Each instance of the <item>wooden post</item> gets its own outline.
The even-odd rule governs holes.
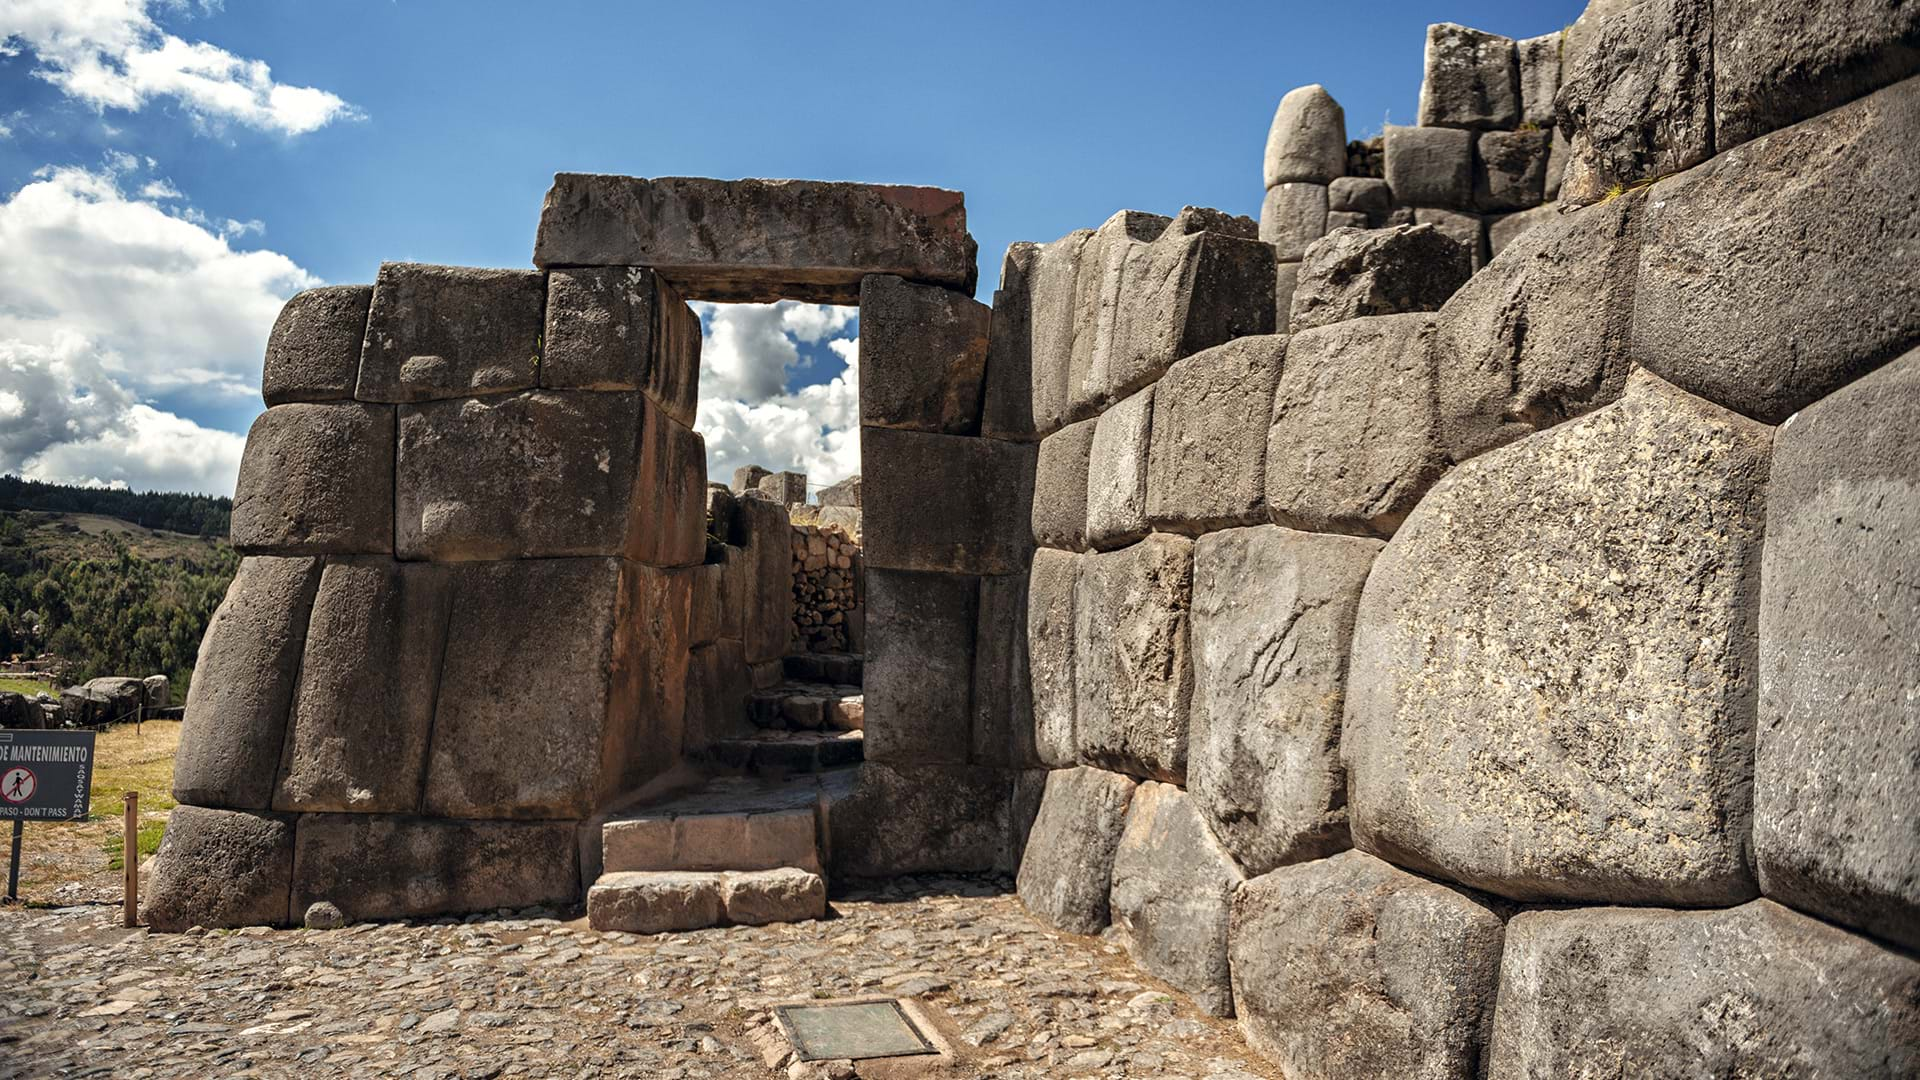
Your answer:
[[[129,791],[124,794],[123,855],[124,906],[123,925],[130,928],[139,926],[138,907],[138,872],[139,862],[138,839],[139,826],[138,813],[138,792]]]

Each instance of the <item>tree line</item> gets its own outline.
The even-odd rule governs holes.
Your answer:
[[[110,516],[146,527],[212,538],[224,538],[229,534],[231,502],[228,498],[178,492],[135,492],[123,489],[95,488],[48,483],[11,475],[0,475],[0,511],[32,510],[72,513],[88,513]]]

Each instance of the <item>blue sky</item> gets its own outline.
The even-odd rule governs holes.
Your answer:
[[[0,0],[0,242],[0,469],[69,480],[229,491],[241,433],[256,412],[259,352],[279,299],[313,282],[371,281],[381,259],[528,266],[540,201],[555,171],[818,178],[932,184],[963,189],[982,260],[980,298],[989,300],[1006,244],[1094,225],[1121,207],[1172,213],[1187,203],[1257,215],[1261,148],[1275,102],[1290,87],[1320,81],[1343,103],[1351,138],[1414,118],[1426,24],[1448,19],[1520,38],[1558,30],[1579,14],[1580,2],[1148,5],[859,5],[506,3],[475,0]],[[716,473],[750,458],[831,478],[856,462],[857,319],[790,306],[776,311],[707,310],[710,362],[701,419]]]

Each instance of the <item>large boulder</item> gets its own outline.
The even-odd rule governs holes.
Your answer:
[[[1073,392],[1071,378],[1076,346],[1077,283],[1083,250],[1095,233],[1091,230],[1079,230],[1055,241],[1040,245],[1031,275],[1031,296],[1028,315],[1031,341],[1031,410],[1036,433],[1043,436],[1060,428],[1070,418]]]
[[[1280,101],[1269,130],[1263,164],[1264,185],[1268,188],[1287,182],[1329,183],[1344,174],[1346,166],[1346,129],[1343,109],[1320,84],[1314,84],[1289,91]]]
[[[1495,258],[1520,235],[1536,227],[1558,221],[1562,215],[1558,204],[1550,202],[1530,209],[1508,214],[1489,216],[1486,221],[1486,228],[1489,258]]]
[[[362,401],[411,402],[529,389],[538,383],[547,279],[541,272],[383,262],[376,278],[354,397]]]
[[[1469,131],[1439,127],[1413,127],[1388,124],[1384,129],[1384,171],[1395,201],[1399,206],[1445,208],[1471,206],[1474,183],[1474,134]]]
[[[1589,39],[1567,54],[1556,104],[1557,125],[1569,132],[1570,156],[1561,190],[1561,199],[1578,207],[1597,202],[1626,187],[1686,169],[1712,156],[1713,29],[1709,0],[1648,0],[1592,21]]]
[[[210,620],[198,652],[173,769],[172,793],[178,803],[263,811],[270,806],[281,759],[289,708],[296,687],[312,604],[322,571],[320,558],[251,557],[243,559],[226,595]]]
[[[1633,303],[1633,358],[1686,390],[1772,424],[1911,347],[1920,318],[1920,291],[1913,288],[1911,253],[1920,242],[1920,213],[1913,212],[1913,192],[1920,189],[1920,155],[1887,152],[1887,148],[1920,144],[1920,79],[1910,79],[1655,185],[1649,197]]]
[[[453,607],[453,567],[369,559],[331,562],[322,573],[312,606],[274,802],[277,811],[417,812],[446,630]]]
[[[1543,202],[1551,135],[1543,130],[1482,132],[1477,139],[1474,205],[1480,210],[1498,212],[1530,208]]]
[[[295,849],[295,818],[283,815],[241,812],[179,804],[171,811],[143,908],[147,924],[155,931],[177,932],[196,926],[212,929],[251,926],[284,926],[290,922],[289,889]]]
[[[1747,858],[1756,662],[1754,633],[1770,430],[1638,373],[1621,402],[1463,464],[1438,484],[1377,559],[1357,619],[1342,741],[1355,845],[1399,864],[1517,899],[1694,904],[1735,904],[1756,894]]]
[[[1811,117],[1920,72],[1920,9],[1911,4],[1853,0],[1809,5],[1775,0],[1713,0],[1714,146],[1721,152],[1771,131]]]
[[[690,428],[695,422],[702,336],[699,319],[665,280],[645,267],[613,266],[552,271],[549,276],[538,376],[539,385],[545,389],[640,390],[679,424]]]
[[[1466,249],[1470,255],[1472,268],[1476,271],[1484,265],[1488,257],[1485,236],[1485,218],[1475,213],[1439,208],[1418,208],[1412,211],[1412,223],[1418,225],[1431,225]]]
[[[1301,264],[1292,298],[1288,330],[1295,332],[1360,317],[1438,310],[1472,275],[1471,251],[1431,225],[1406,225],[1374,230],[1338,229],[1309,247]]]
[[[1136,965],[1187,994],[1202,1011],[1215,1016],[1233,1015],[1228,956],[1229,917],[1233,894],[1245,877],[1210,833],[1193,799],[1173,784],[1141,783],[1128,805],[1124,829],[1112,856],[1110,915]]]
[[[1555,121],[1555,99],[1561,82],[1563,34],[1556,32],[1516,41],[1515,48],[1521,104],[1520,119],[1522,124],[1540,128],[1551,128]]]
[[[860,420],[863,425],[966,435],[979,432],[983,389],[988,356],[990,308],[949,289],[911,284],[890,274],[865,277],[860,288]]]
[[[0,692],[0,728],[11,729],[39,729],[45,726],[44,712],[34,700],[18,692]]]
[[[1256,226],[1252,220],[1202,208],[1186,207],[1153,243],[1130,248],[1101,399],[1114,401],[1154,383],[1178,359],[1249,334],[1265,334],[1274,331],[1275,248],[1255,238]]]
[[[936,188],[802,180],[659,178],[559,173],[546,196],[535,244],[534,265],[542,267],[632,265],[652,266],[690,299],[724,302],[763,302],[786,299],[833,304],[856,304],[862,277],[882,273],[973,294],[977,273],[977,245],[967,231],[963,194]]]
[[[1153,402],[1157,387],[1148,387],[1109,408],[1098,417],[1090,451],[1087,484],[1087,542],[1094,548],[1112,549],[1135,542],[1148,533],[1147,506]]]
[[[373,288],[365,285],[343,285],[306,289],[287,301],[273,325],[266,349],[262,382],[263,401],[269,406],[299,401],[326,401],[353,398]]]
[[[1307,531],[1391,535],[1445,468],[1434,427],[1432,377],[1428,353],[1434,316],[1423,313],[1363,317],[1293,334],[1275,394],[1267,446],[1266,485],[1267,506],[1274,522]]]
[[[1024,571],[1033,546],[1030,517],[1036,448],[1029,443],[870,427],[861,429],[862,476],[873,478],[873,490],[863,493],[864,552],[869,566],[890,569],[980,574],[1004,574]]]
[[[866,729],[865,755],[868,760],[893,764],[962,764],[969,760],[973,742],[970,724],[979,579],[972,576],[869,568],[866,574],[868,616],[878,629],[866,648],[864,673],[865,705],[873,721]]]
[[[1301,182],[1287,182],[1270,187],[1263,198],[1258,236],[1260,240],[1273,245],[1278,261],[1296,261],[1302,258],[1307,248],[1327,232],[1328,190],[1325,184]]]
[[[1372,539],[1303,533],[1267,525],[1209,533],[1195,543],[1191,636],[1194,672],[1188,773],[1189,789],[1223,844],[1249,873],[1260,874],[1286,863],[1325,856],[1348,846],[1346,779],[1338,748],[1349,653],[1360,592],[1381,543]]]
[[[1155,529],[1188,534],[1266,520],[1264,461],[1272,397],[1285,357],[1288,338],[1282,335],[1261,335],[1238,339],[1182,359],[1153,387],[1145,511],[1148,524]]]
[[[1920,961],[1762,900],[1731,909],[1699,912],[1621,908],[1525,912],[1507,926],[1488,1075],[1493,1080],[1637,1076],[1830,1077],[1887,1080],[1920,1074]]]
[[[1553,219],[1519,236],[1440,308],[1434,339],[1435,390],[1441,442],[1449,459],[1457,462],[1617,400],[1627,377],[1640,220],[1645,208],[1645,198],[1634,194]]]
[[[315,554],[392,553],[394,540],[394,413],[392,407],[351,402],[277,404],[261,413],[251,425],[240,465],[231,514],[231,541],[242,554],[300,555]]]
[[[1125,293],[1126,271],[1130,263],[1143,266],[1148,254],[1144,247],[1160,237],[1172,222],[1169,217],[1124,209],[1110,216],[1086,241],[1079,254],[1075,285],[1072,321],[1074,327],[1067,380],[1067,410],[1062,418],[1066,423],[1092,416],[1112,400],[1109,370]]]
[[[1108,925],[1112,866],[1136,784],[1128,777],[1090,767],[1055,770],[1048,774],[1038,813],[1028,834],[1017,877],[1018,895],[1028,912],[1055,929],[1078,934],[1093,934]]]
[[[1075,673],[1077,590],[1083,559],[1071,553],[1043,549],[1035,552],[1029,578],[1027,617],[1028,651],[1036,754],[1041,762],[1057,768],[1072,765],[1077,759],[1075,724],[1077,697]]]
[[[1435,23],[1427,28],[1424,76],[1420,94],[1418,115],[1421,126],[1480,129],[1511,129],[1521,118],[1521,99],[1514,40],[1452,23]]]
[[[1760,596],[1760,697],[1754,801],[1754,852],[1761,888],[1769,897],[1920,950],[1920,827],[1904,809],[1920,805],[1920,670],[1913,643],[1920,639],[1920,511],[1920,350],[1801,411],[1775,435]]]
[[[1087,547],[1087,501],[1091,451],[1097,431],[1097,418],[1090,418],[1060,428],[1041,441],[1037,453],[1031,519],[1035,541],[1039,546],[1084,551]]]
[[[1503,935],[1501,917],[1463,892],[1402,871],[1361,852],[1347,852],[1331,858],[1282,868],[1243,884],[1235,898],[1231,929],[1232,985],[1242,1034],[1292,1080],[1344,1080],[1361,1077],[1453,1080],[1477,1076],[1493,1014]]]
[[[404,919],[535,906],[569,907],[579,898],[578,846],[573,821],[518,822],[453,820],[365,814],[312,814],[299,817],[292,864],[292,909],[299,913],[320,900],[334,903],[350,921]]]
[[[1126,549],[1083,556],[1075,596],[1074,660],[1076,699],[1074,738],[1082,762],[1140,777],[1183,784],[1186,772],[1189,698],[1193,677],[1187,634],[1193,541],[1157,532]]]

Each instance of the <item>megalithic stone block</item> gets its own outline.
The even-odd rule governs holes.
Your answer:
[[[1393,191],[1386,180],[1374,177],[1340,176],[1331,181],[1328,188],[1329,211],[1364,213],[1373,222],[1384,222],[1386,215],[1393,209]]]
[[[1622,1076],[1824,1076],[1890,1080],[1919,1072],[1920,961],[1762,900],[1728,910],[1705,911],[1614,908],[1521,912],[1507,925],[1488,1075],[1495,1080],[1589,1074],[1595,1062]]]
[[[640,390],[677,422],[689,428],[695,423],[701,340],[699,319],[667,282],[649,268],[614,266],[553,271],[549,276],[538,376],[539,386],[549,389]]]
[[[384,558],[331,562],[323,572],[313,605],[274,803],[276,810],[411,813],[418,811],[446,629],[454,604],[452,567],[399,563]]]
[[[796,180],[661,178],[559,173],[545,198],[533,258],[539,267],[642,265],[656,269],[690,299],[724,302],[762,302],[784,299],[833,304],[855,304],[862,277],[883,273],[972,295],[977,277],[977,245],[967,231],[963,194],[936,188]]]
[[[1563,33],[1551,33],[1515,42],[1520,99],[1520,121],[1541,129],[1551,128],[1555,121],[1555,99],[1561,82]]]
[[[1149,530],[1147,515],[1148,473],[1150,461],[1154,387],[1147,387],[1107,410],[1097,419],[1090,452],[1087,487],[1087,542],[1102,550],[1126,546],[1145,536]]]
[[[757,465],[746,465],[735,469],[730,487],[734,493],[739,494],[757,490],[761,479],[771,475],[771,471]]]
[[[1035,749],[1039,760],[1053,767],[1071,766],[1076,760],[1075,715],[1077,707],[1075,672],[1076,655],[1077,587],[1082,562],[1078,555],[1044,549],[1034,552],[1028,590],[1027,628]]]
[[[1775,423],[1911,347],[1920,318],[1920,290],[1914,290],[1911,254],[1920,243],[1920,213],[1890,213],[1865,243],[1860,240],[1859,207],[1905,207],[1911,192],[1920,189],[1920,164],[1916,155],[1886,152],[1886,148],[1920,143],[1920,79],[1910,79],[1654,185],[1649,194],[1633,302],[1632,358],[1679,386],[1757,419]]]
[[[578,556],[623,555],[656,565],[696,565],[704,555],[704,442],[638,392],[535,391],[521,394],[435,402],[401,408],[398,460],[398,552],[401,558],[447,561]]]
[[[1406,873],[1359,851],[1281,868],[1244,884],[1235,898],[1231,927],[1232,984],[1240,1028],[1249,1044],[1297,1080],[1340,1080],[1347,1077],[1453,1078],[1474,1076],[1494,1018],[1503,936],[1501,916],[1462,891]]]
[[[1485,237],[1484,220],[1479,214],[1436,208],[1418,208],[1413,211],[1413,224],[1431,225],[1450,237],[1470,252],[1472,268],[1477,271],[1488,259]]]
[[[1263,199],[1259,229],[1259,239],[1274,246],[1278,262],[1296,261],[1302,258],[1308,246],[1325,234],[1327,225],[1327,186],[1320,184],[1289,182],[1269,188]]]
[[[312,288],[297,294],[283,306],[268,339],[261,390],[268,406],[300,401],[326,401],[348,399],[354,395],[372,291],[371,285],[347,285]]]
[[[143,911],[148,927],[159,932],[180,932],[196,926],[212,929],[251,926],[285,926],[291,922],[289,891],[295,847],[295,819],[284,815],[242,812],[181,805],[171,811]]]
[[[287,404],[271,407],[253,421],[242,458],[231,516],[231,540],[242,554],[281,555],[391,553],[393,549],[394,414],[391,407],[348,402]]]
[[[1396,204],[1405,207],[1459,208],[1471,205],[1473,189],[1474,134],[1468,131],[1436,127],[1412,127],[1387,124],[1384,130],[1384,172]]]
[[[410,402],[521,390],[536,386],[547,285],[545,275],[536,271],[501,270],[402,263],[382,263],[374,288],[355,396],[362,401]]]
[[[1079,230],[1055,241],[1041,245],[1032,275],[1031,326],[1032,348],[1032,412],[1037,433],[1044,436],[1066,424],[1072,412],[1073,385],[1072,377],[1077,335],[1077,281],[1084,250],[1095,233],[1091,230]]]
[[[685,745],[689,753],[704,747],[714,740],[734,734],[742,727],[747,713],[750,679],[742,643],[736,639],[721,639],[693,649],[690,654],[686,696]]]
[[[1294,333],[1320,326],[1365,316],[1438,310],[1472,275],[1471,251],[1431,225],[1412,225],[1365,231],[1347,230],[1329,235],[1309,247],[1295,285],[1288,327]]]
[[[1125,775],[1082,767],[1049,772],[1039,809],[1030,831],[1017,878],[1018,896],[1028,912],[1055,929],[1077,934],[1094,934],[1109,924],[1112,865],[1136,783]]]
[[[866,760],[895,765],[964,764],[970,759],[973,742],[971,724],[979,580],[973,576],[867,569],[867,611],[877,630],[867,647],[864,676],[865,704],[870,720],[866,732]]]
[[[1346,168],[1346,130],[1343,109],[1320,84],[1292,89],[1281,99],[1269,130],[1263,166],[1264,186],[1268,188],[1287,182],[1326,184],[1343,175]]]
[[[1035,542],[1041,546],[1083,551],[1087,546],[1087,504],[1090,457],[1098,422],[1096,417],[1064,426],[1040,442],[1037,454],[1031,519]]]
[[[1188,206],[1152,244],[1131,248],[1107,371],[1106,400],[1117,400],[1153,383],[1181,358],[1240,337],[1274,331],[1275,248],[1256,239],[1257,225],[1250,219]]]
[[[1237,339],[1178,361],[1153,389],[1146,505],[1147,522],[1156,530],[1194,534],[1231,525],[1250,524],[1266,520],[1265,466],[1267,435],[1274,388],[1280,376],[1288,339],[1283,335],[1262,335]]]
[[[368,814],[312,814],[299,817],[294,845],[292,907],[298,913],[322,899],[337,905],[350,921],[403,919],[532,906],[570,907],[580,896],[576,823],[451,820]]]
[[[1355,616],[1369,569],[1382,544],[1378,540],[1297,532],[1267,525],[1211,532],[1195,542],[1191,637],[1194,677],[1190,716],[1188,787],[1222,843],[1249,873],[1260,874],[1287,863],[1322,857],[1349,846],[1345,769],[1339,755],[1339,738]]]
[[[1129,802],[1125,825],[1113,857],[1109,915],[1137,965],[1189,995],[1201,1010],[1213,1016],[1233,1015],[1228,948],[1229,923],[1232,898],[1245,877],[1210,832],[1192,797],[1174,785],[1149,782],[1140,785]]]
[[[1109,401],[1112,382],[1109,371],[1125,296],[1125,284],[1129,264],[1144,255],[1140,248],[1160,237],[1172,222],[1165,216],[1124,209],[1111,216],[1088,240],[1081,250],[1075,282],[1074,332],[1068,382],[1067,422],[1093,416]]]
[[[912,873],[985,871],[1002,864],[1007,842],[1013,773],[976,766],[895,766],[870,761],[859,770],[858,785],[850,795],[833,801],[826,816],[830,833],[831,874],[838,876],[881,877]]]
[[[1713,156],[1712,10],[1707,0],[1650,0],[1595,20],[1581,48],[1569,51],[1562,75],[1562,88],[1556,100],[1557,125],[1569,133],[1570,155],[1561,190],[1562,200],[1575,206],[1594,204],[1620,188],[1689,168]]]
[[[1488,217],[1486,223],[1489,260],[1494,259],[1519,236],[1537,226],[1549,224],[1556,221],[1562,216],[1557,203],[1549,202],[1543,205],[1509,214]]]
[[[862,428],[865,555],[869,567],[988,575],[1023,572],[1033,545],[1030,517],[1036,448],[1031,444],[883,428]]]
[[[1774,438],[1760,608],[1760,697],[1754,797],[1754,854],[1762,891],[1774,899],[1920,950],[1920,845],[1903,807],[1920,806],[1920,670],[1915,667],[1913,642],[1920,639],[1920,561],[1913,558],[1920,539],[1920,351],[1915,351],[1798,413]]]
[[[526,560],[462,565],[454,585],[459,602],[449,626],[426,773],[425,812],[436,817],[583,819],[612,797],[675,765],[681,754],[691,582],[686,573],[652,568],[618,558]],[[525,743],[529,732],[538,732],[537,754]]]
[[[1714,141],[1718,152],[1825,111],[1920,72],[1920,10],[1906,4],[1842,3],[1805,6],[1771,0],[1715,0],[1712,6]]]
[[[320,558],[246,557],[203,636],[189,690],[173,773],[173,796],[179,803],[262,811],[270,806],[285,734],[289,707],[296,688],[312,602],[322,571]]]
[[[892,275],[870,275],[860,288],[860,419],[863,426],[891,427],[958,435],[978,434],[987,361],[991,309],[968,296],[943,288],[912,284]]]
[[[971,713],[972,761],[995,767],[1026,769],[1040,764],[1035,748],[1028,638],[1028,574],[1021,574],[979,578],[977,619],[973,645],[974,661]]]
[[[1480,133],[1477,140],[1474,205],[1482,211],[1508,211],[1537,206],[1544,198],[1544,184],[1550,145],[1550,134],[1544,130]]]
[[[793,634],[793,604],[789,514],[785,505],[754,491],[737,500],[733,541],[742,554],[735,571],[742,603],[742,635],[746,658],[750,664],[774,661],[785,655]]]
[[[1188,636],[1193,541],[1158,532],[1127,549],[1083,556],[1075,598],[1076,616],[1074,636],[1076,704],[1074,734],[1081,762],[1144,778],[1185,783],[1192,670]]]
[[[1354,844],[1397,863],[1516,899],[1704,905],[1742,902],[1757,893],[1748,863],[1759,562],[1771,430],[1638,373],[1615,404],[1460,465],[1430,493],[1374,563],[1357,617],[1342,741]]]
[[[1027,241],[1010,245],[1003,261],[1000,287],[994,293],[990,315],[988,355],[983,384],[980,433],[987,437],[1026,441],[1043,437],[1034,413],[1035,378],[1032,315],[1034,282],[1042,247]]]
[[[1481,130],[1514,128],[1521,118],[1521,101],[1514,40],[1448,22],[1428,26],[1425,54],[1425,71],[1419,99],[1419,122],[1422,126],[1467,128]]]

